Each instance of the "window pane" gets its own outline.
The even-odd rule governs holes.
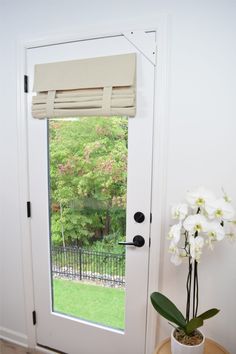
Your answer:
[[[123,117],[86,117],[70,120],[49,120],[49,149],[50,195],[51,255],[53,298],[53,311],[58,312],[114,328],[124,329],[125,305],[125,248],[117,243],[125,240],[126,226],[127,159],[128,119]]]

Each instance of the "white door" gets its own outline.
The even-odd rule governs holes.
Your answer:
[[[71,354],[145,354],[146,311],[149,299],[147,293],[149,250],[152,148],[154,65],[129,41],[123,35],[112,37],[86,40],[69,43],[32,48],[27,50],[27,72],[29,79],[28,112],[28,138],[30,201],[32,206],[31,223],[35,309],[37,317],[36,328],[36,340],[39,345]],[[31,103],[34,69],[35,64],[121,54],[137,52],[137,113],[135,117],[88,118],[80,117],[74,120],[34,120],[31,115]],[[135,235],[143,236],[145,243],[142,247],[117,245],[125,234],[127,242],[132,242]],[[154,33],[146,34],[149,44],[154,44]],[[135,221],[134,214],[141,211],[141,219]]]

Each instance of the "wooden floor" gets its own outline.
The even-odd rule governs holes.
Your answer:
[[[29,349],[16,345],[13,344],[5,341],[4,340],[0,340],[0,354],[37,354],[43,353],[38,351]]]

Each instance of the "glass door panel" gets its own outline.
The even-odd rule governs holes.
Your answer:
[[[48,124],[49,165],[50,235],[51,257],[52,301],[53,311],[114,328],[123,330],[125,326],[125,248],[117,243],[125,240],[126,228],[127,163],[128,147],[128,119],[124,117],[83,117],[78,119],[50,120]]]

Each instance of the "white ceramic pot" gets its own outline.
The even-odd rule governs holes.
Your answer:
[[[202,354],[204,353],[205,337],[201,331],[201,333],[203,336],[203,340],[200,344],[193,346],[186,345],[182,344],[175,339],[174,334],[175,329],[173,329],[171,335],[171,353],[174,354]]]

